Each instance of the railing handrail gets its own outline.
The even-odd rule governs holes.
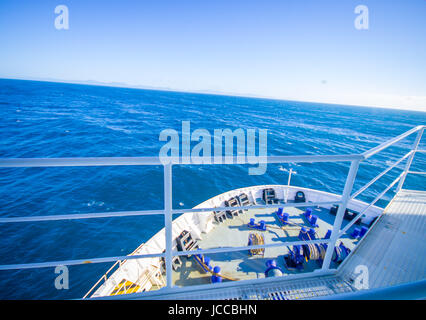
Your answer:
[[[91,219],[113,217],[141,216],[146,215],[164,215],[164,210],[147,210],[143,211],[132,211],[110,212],[89,213],[81,214],[48,215],[44,216],[16,217],[0,218],[0,223],[38,222],[47,221],[72,220],[87,219]],[[260,205],[238,206],[232,207],[233,210],[262,209],[267,208],[301,207],[310,206],[316,206],[340,204],[340,201],[325,201],[323,202],[308,202],[292,203],[276,204]],[[202,213],[216,211],[228,211],[230,207],[208,207],[206,208],[190,208],[172,209],[171,211],[172,215],[190,212],[195,213]]]
[[[202,163],[184,162],[181,158],[173,157],[167,157],[167,163],[163,163],[159,157],[92,157],[58,158],[0,158],[0,167],[8,168],[25,167],[72,167],[107,166],[135,166],[146,165],[150,166],[155,165],[162,166],[166,164],[179,165],[215,165],[238,164],[253,164],[253,160],[257,163],[289,163],[338,162],[346,162],[354,160],[360,160],[364,157],[359,154],[339,154],[337,155],[303,155],[281,156],[264,156],[254,157],[242,156],[222,157],[220,161],[216,157],[203,158]]]
[[[351,199],[355,198],[388,172],[395,167],[404,160],[408,158],[407,163],[405,168],[398,177],[389,184],[386,189],[379,194],[374,200],[355,217],[339,232],[341,236],[365,214],[368,209],[372,206],[386,194],[395,184],[399,182],[396,193],[397,192],[402,189],[403,184],[406,176],[411,173],[415,174],[418,172],[412,172],[409,170],[413,159],[415,155],[418,151],[418,147],[422,138],[423,131],[426,126],[418,126],[406,132],[407,133],[402,134],[395,138],[390,140],[393,143],[386,142],[382,144],[375,148],[371,149],[366,158],[378,153],[390,146],[398,142],[412,134],[416,132],[418,133],[411,150],[370,181],[356,192],[352,195]],[[417,173],[422,175],[422,172]]]
[[[383,150],[391,146],[409,136],[414,133],[424,129],[426,126],[424,125],[419,125],[404,133],[394,138],[388,140],[379,145],[368,150],[361,154],[363,156],[364,160],[367,159]]]
[[[223,157],[220,162],[215,157],[203,158],[205,162],[199,163],[185,162],[179,157],[168,157],[167,160],[171,164],[182,165],[231,164],[252,164],[253,158],[260,163],[281,163],[298,162],[302,163],[307,162],[334,162],[360,160],[364,160],[400,141],[408,136],[425,128],[425,125],[420,125],[402,134],[360,154],[317,155],[264,156],[256,157],[239,156]],[[159,157],[70,157],[66,158],[0,158],[0,167],[63,167],[86,166],[116,166],[165,165]],[[423,153],[423,150],[418,151]]]

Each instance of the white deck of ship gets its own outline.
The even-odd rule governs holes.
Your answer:
[[[203,239],[198,241],[200,248],[204,249],[230,247],[239,247],[247,245],[250,232],[263,235],[266,243],[277,243],[287,241],[297,241],[301,225],[307,229],[311,227],[303,214],[305,208],[301,207],[297,208],[289,207],[284,211],[290,214],[289,221],[297,225],[288,225],[283,228],[276,216],[273,209],[250,209],[219,224],[208,234],[203,235]],[[266,268],[265,264],[267,260],[274,259],[285,274],[297,274],[302,272],[297,270],[293,271],[287,270],[284,263],[284,257],[288,252],[288,247],[270,247],[265,249],[264,255],[250,256],[247,251],[228,252],[208,255],[212,266],[220,266],[222,274],[234,279],[243,280],[265,278],[264,272]],[[211,274],[203,272],[193,259],[182,257],[183,267],[173,273],[173,281],[175,285],[184,286],[210,283]],[[332,224],[335,217],[329,213],[328,209],[313,207],[313,214],[318,216],[318,227],[314,228],[317,234],[316,239],[324,238],[327,231],[332,229]],[[352,250],[360,240],[352,239],[349,235],[355,227],[353,226],[341,239],[345,246]],[[251,217],[258,223],[261,219],[265,221],[267,227],[267,231],[261,231],[247,227]],[[305,263],[303,272],[310,272],[322,267],[318,261],[310,261]],[[331,263],[333,268],[337,267],[336,263]]]
[[[256,284],[252,282],[241,281],[229,282],[227,287],[204,289],[200,286],[187,287],[181,292],[168,293],[162,290],[150,292],[145,295],[136,294],[126,297],[138,299],[257,299],[305,299],[331,296],[340,293],[346,293],[358,290],[354,286],[354,270],[357,265],[365,265],[369,271],[369,288],[389,287],[399,284],[426,279],[426,246],[424,242],[424,236],[426,232],[426,191],[401,190],[394,198],[386,208],[383,214],[351,254],[342,264],[336,273],[331,274],[296,278],[287,276],[266,279],[271,281]],[[226,243],[231,239],[221,239]]]

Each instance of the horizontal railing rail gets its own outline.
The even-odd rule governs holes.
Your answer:
[[[424,175],[426,174],[426,172],[422,172],[412,171],[408,171],[408,174],[411,174]]]
[[[0,159],[0,167],[7,168],[30,167],[78,167],[82,166],[86,167],[95,166],[154,166],[152,165],[162,166],[166,164],[177,165],[222,165],[264,163],[306,163],[329,162],[345,162],[363,159],[363,156],[358,154],[350,154],[346,155],[310,155],[288,156],[270,156],[248,157],[247,156],[215,158],[216,157],[204,158],[201,163],[192,161],[184,162],[180,158],[168,157],[163,163],[159,157],[101,157],[79,158],[12,158]]]
[[[119,217],[138,216],[149,215],[155,215],[164,214],[164,210],[147,210],[143,211],[133,211],[111,212],[90,213],[82,214],[76,214],[54,215],[39,216],[21,217],[14,217],[0,218],[0,223],[7,223],[30,222],[55,221],[62,220],[88,219],[104,218]]]
[[[424,125],[420,125],[398,136],[383,143],[379,145],[378,146],[366,151],[367,152],[361,153],[365,160],[376,154],[384,150],[398,142],[404,139],[414,133],[417,133],[422,132],[425,126]]]
[[[336,215],[330,239],[323,239],[300,241],[287,241],[251,246],[214,248],[190,251],[173,251],[172,226],[172,215],[190,212],[196,213],[229,210],[230,207],[223,207],[180,209],[173,209],[172,204],[172,165],[179,165],[253,164],[253,157],[235,157],[218,159],[212,157],[201,163],[183,162],[181,158],[168,158],[168,163],[163,163],[159,157],[101,157],[79,158],[18,158],[0,159],[0,167],[5,168],[34,167],[64,167],[97,166],[128,166],[153,165],[164,166],[164,210],[151,210],[55,215],[24,217],[10,217],[0,218],[0,223],[40,222],[45,221],[83,219],[133,216],[164,215],[165,237],[165,252],[136,255],[131,255],[86,259],[80,259],[33,263],[0,265],[0,270],[10,270],[36,268],[55,267],[61,265],[79,265],[83,264],[116,262],[120,260],[127,260],[149,258],[164,258],[166,267],[166,287],[169,291],[173,287],[172,280],[172,257],[177,256],[182,256],[194,254],[209,254],[294,245],[313,243],[329,243],[321,271],[330,271],[331,256],[337,240],[357,221],[385,194],[399,181],[398,191],[402,186],[408,173],[423,174],[425,173],[409,171],[415,152],[426,153],[418,148],[425,126],[418,126],[361,154],[335,155],[268,156],[255,158],[256,163],[305,163],[328,162],[350,162],[351,164],[340,200],[329,202],[314,202],[271,204],[232,207],[233,210],[261,208],[302,207],[307,206],[340,204]],[[411,151],[396,161],[352,195],[352,190],[360,162],[369,158],[413,134],[417,132],[417,137]],[[382,192],[355,217],[351,222],[341,229],[343,217],[349,201],[355,198],[404,160],[408,160],[403,172]]]
[[[0,223],[38,222],[45,221],[73,220],[78,219],[92,219],[99,218],[122,217],[132,216],[155,215],[163,215],[165,214],[164,210],[148,210],[144,211],[133,211],[111,212],[92,213],[82,214],[51,215],[43,216],[17,217],[0,218]],[[340,204],[340,201],[329,201],[327,202],[309,202],[291,203],[260,205],[238,206],[232,207],[232,210],[261,209],[266,208],[300,207],[311,206],[323,206],[327,205]],[[177,209],[172,209],[172,214],[179,214],[188,212],[195,213],[202,213],[216,211],[226,211],[230,210],[230,207],[212,207],[208,208]]]
[[[121,261],[122,260],[128,260],[152,258],[160,258],[165,257],[166,253],[157,252],[157,253],[128,255],[122,256],[115,256],[87,259],[79,259],[31,263],[0,265],[0,271],[24,269],[45,268],[60,266],[64,265],[71,266],[87,264],[95,264]],[[317,239],[315,240],[289,241],[259,245],[255,245],[235,247],[220,247],[207,249],[203,249],[183,251],[172,251],[172,256],[188,256],[196,254],[214,254],[226,252],[235,252],[249,250],[266,248],[283,247],[291,245],[316,244],[329,243],[330,239]]]
[[[14,264],[4,265],[0,265],[0,271],[11,270],[23,269],[44,268],[62,266],[66,265],[67,266],[76,265],[91,264],[104,263],[115,262],[119,260],[125,260],[138,259],[149,258],[164,257],[166,253],[152,253],[154,254],[133,255],[115,256],[98,258],[86,259],[79,259],[67,260],[55,261],[32,263]]]

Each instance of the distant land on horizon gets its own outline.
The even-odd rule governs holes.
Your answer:
[[[373,108],[390,110],[394,110],[418,112],[426,113],[426,107],[422,109],[409,107],[390,107],[367,105],[363,105],[344,103],[336,103],[323,101],[301,100],[280,98],[276,97],[264,96],[247,93],[242,94],[233,92],[225,92],[206,89],[207,90],[185,90],[165,87],[161,87],[141,85],[133,85],[121,82],[105,82],[93,80],[64,80],[52,78],[6,78],[0,77],[0,79],[8,80],[32,81],[71,84],[97,86],[134,89],[149,90],[169,92],[194,93],[195,94],[206,94],[235,97],[266,99],[272,100],[285,101],[305,102],[309,103],[326,104],[340,106],[349,106],[367,108]]]

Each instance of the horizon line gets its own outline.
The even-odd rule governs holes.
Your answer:
[[[158,87],[143,85],[132,85],[127,83],[113,82],[105,82],[94,80],[68,80],[44,78],[31,78],[27,79],[19,78],[4,78],[0,76],[0,80],[7,80],[30,81],[41,82],[70,84],[105,87],[129,89],[142,90],[147,90],[165,92],[185,93],[231,97],[236,97],[254,99],[261,99],[283,101],[308,103],[323,104],[345,107],[355,107],[375,109],[393,110],[426,113],[426,110],[420,110],[409,107],[388,107],[368,105],[364,105],[345,103],[340,103],[308,100],[286,99],[282,98],[245,93],[241,94],[239,93],[216,91],[208,89],[204,90],[190,90],[178,89],[163,87]]]

